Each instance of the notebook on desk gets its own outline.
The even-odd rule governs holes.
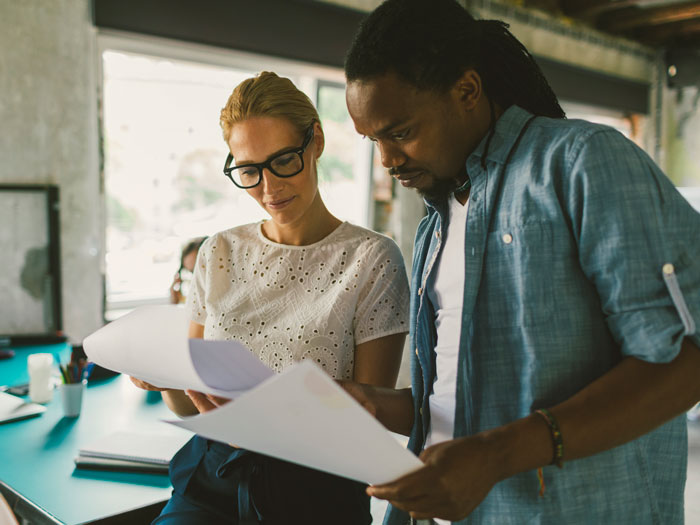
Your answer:
[[[105,458],[79,455],[74,459],[76,468],[94,470],[122,471],[127,472],[137,472],[161,474],[168,474],[169,468],[169,464],[154,463],[146,461],[135,461],[111,458]]]
[[[27,402],[16,396],[2,392],[0,392],[0,423],[5,423],[28,418],[39,415],[46,411],[46,407],[35,403]]]
[[[181,432],[166,434],[142,433],[119,431],[100,438],[81,448],[75,460],[76,467],[105,470],[118,470],[166,473],[171,459],[175,454],[191,437],[191,433]]]

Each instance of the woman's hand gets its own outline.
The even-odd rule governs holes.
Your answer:
[[[149,391],[166,391],[170,389],[166,388],[161,388],[144,381],[131,376],[130,375],[130,379],[134,385],[135,385],[139,388]]]
[[[185,392],[199,412],[204,413],[219,407],[231,401],[230,399],[211,395],[192,390],[186,390]]]
[[[173,281],[170,288],[170,300],[172,304],[178,304],[182,301],[183,297],[181,291],[182,280],[179,272],[174,275]]]

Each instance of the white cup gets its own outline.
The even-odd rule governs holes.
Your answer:
[[[53,390],[52,377],[53,355],[49,353],[36,353],[28,356],[27,361],[29,380],[29,395],[32,402],[39,403],[47,403],[52,400]]]
[[[83,392],[87,384],[87,380],[85,379],[78,383],[64,383],[59,386],[64,415],[66,417],[78,417],[81,411]]]

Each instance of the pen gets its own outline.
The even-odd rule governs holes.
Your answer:
[[[65,384],[70,382],[68,376],[67,371],[66,371],[61,363],[60,358],[57,354],[54,354],[54,356],[58,365],[60,373],[61,373],[63,383]]]
[[[88,379],[91,373],[94,366],[94,362],[89,362],[83,371],[83,379]]]

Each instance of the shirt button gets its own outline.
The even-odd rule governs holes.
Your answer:
[[[674,266],[670,263],[667,263],[663,265],[662,270],[665,275],[669,275],[673,274],[675,270]]]
[[[436,238],[439,239],[440,239],[441,235],[440,231],[436,231],[435,234]]]
[[[510,234],[507,233],[502,236],[502,241],[506,244],[511,244],[513,240],[513,238],[511,234]]]
[[[417,356],[419,355],[419,351],[417,347],[415,349],[415,355]]]
[[[422,417],[423,413],[423,408],[421,407],[420,406],[419,411],[419,412]]]
[[[420,288],[419,288],[417,293],[418,293],[419,296],[421,296],[423,291],[422,287]]]

